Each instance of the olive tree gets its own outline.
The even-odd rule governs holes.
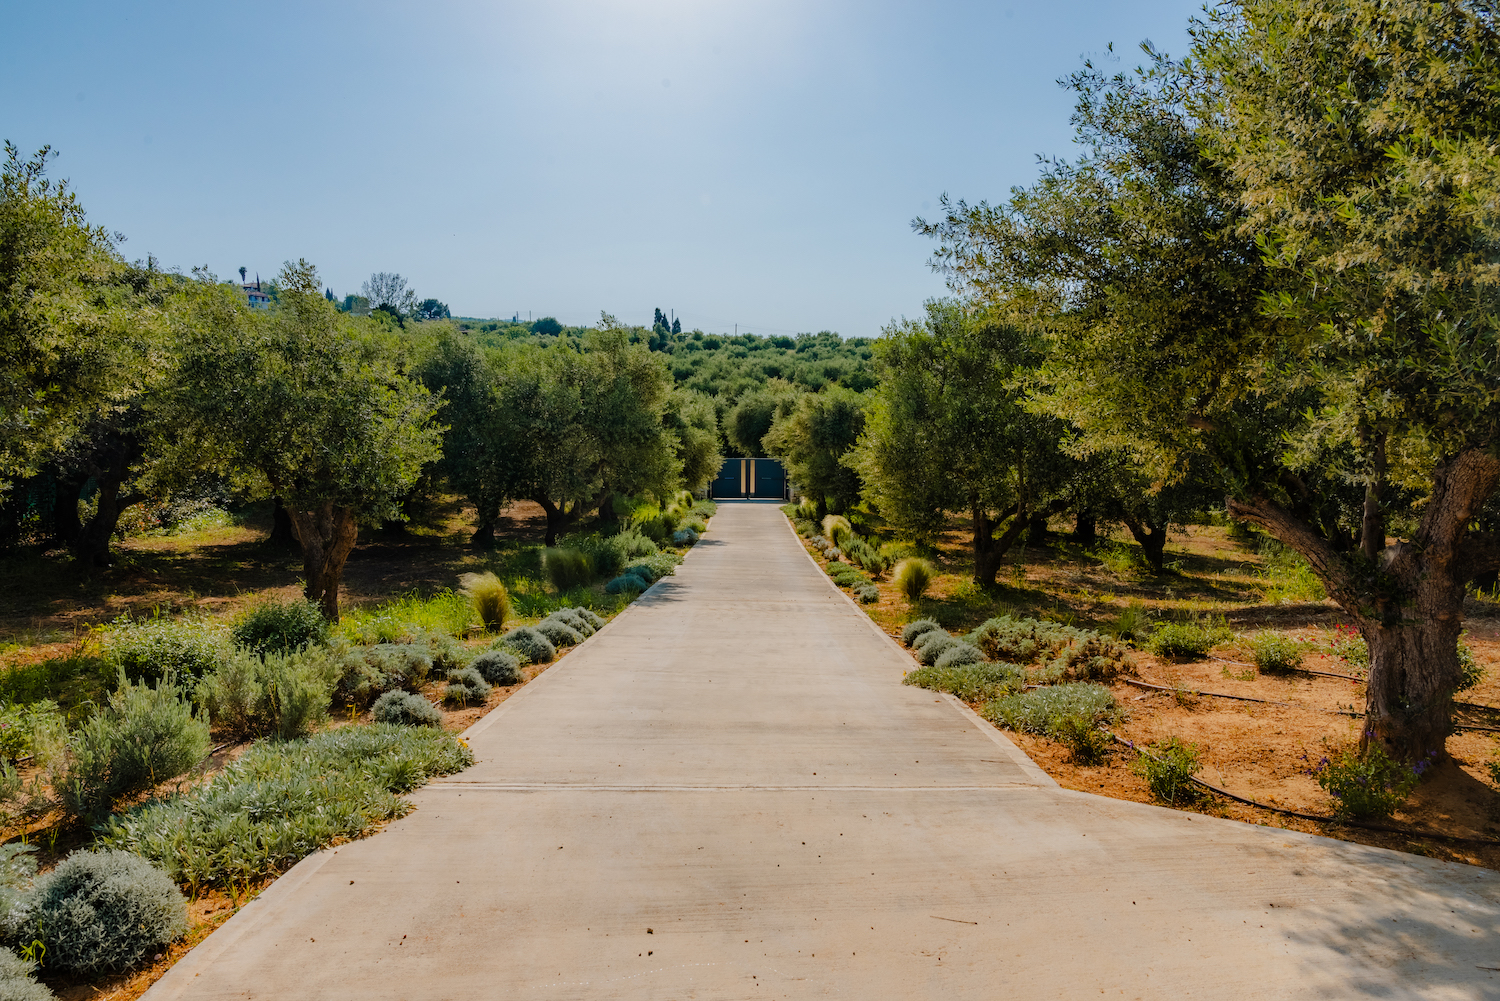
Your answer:
[[[318,603],[327,619],[338,620],[341,573],[357,539],[359,525],[398,515],[399,498],[413,485],[425,465],[439,458],[440,428],[433,422],[439,399],[403,373],[398,343],[380,324],[341,313],[324,297],[315,267],[302,260],[286,264],[278,278],[279,300],[267,311],[253,311],[217,284],[205,284],[182,314],[179,327],[184,356],[172,406],[176,447],[190,449],[204,461],[258,471],[283,501],[303,552],[307,600]]]
[[[949,511],[965,511],[971,522],[975,582],[993,586],[1001,559],[1033,520],[1065,509],[1070,465],[1058,449],[1062,428],[1056,419],[1027,412],[1018,379],[1035,360],[1031,339],[1012,326],[994,321],[957,302],[931,302],[924,320],[891,323],[875,346],[880,378],[866,413],[864,430],[845,461],[862,476],[865,495],[891,524],[920,541],[932,541],[945,527]]]
[[[116,246],[117,239],[100,226],[90,225],[74,191],[46,177],[49,147],[24,160],[13,143],[5,143],[5,162],[0,168],[0,489],[16,478],[34,474],[43,462],[60,452],[90,421],[138,396],[141,384],[158,374],[159,327],[151,313],[156,303],[139,301],[138,288]]]
[[[864,426],[864,396],[836,384],[819,392],[802,394],[789,412],[776,418],[762,441],[767,454],[782,459],[792,479],[817,503],[820,515],[826,513],[831,501],[833,510],[841,512],[858,501],[861,487],[858,471],[842,462],[844,455],[855,445]]]
[[[1054,344],[1039,407],[1068,419],[1095,448],[1126,447],[1158,480],[1179,477],[1194,454],[1212,462],[1231,515],[1258,525],[1304,557],[1360,631],[1371,651],[1366,734],[1407,760],[1443,752],[1460,675],[1457,648],[1467,581],[1500,565],[1500,536],[1473,526],[1500,479],[1496,432],[1500,419],[1495,204],[1500,182],[1493,151],[1500,110],[1500,42],[1489,7],[1472,3],[1358,0],[1333,6],[1302,0],[1246,0],[1219,9],[1194,27],[1194,58],[1177,64],[1155,54],[1141,71],[1106,80],[1089,69],[1077,76],[1079,138],[1090,154],[1076,164],[1054,163],[1040,182],[999,207],[956,205],[926,230],[944,241],[939,260],[960,286],[1044,330]],[[1347,493],[1362,494],[1351,521]]]

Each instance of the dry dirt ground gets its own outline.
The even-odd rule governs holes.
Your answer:
[[[1139,602],[1154,616],[1199,616],[1221,620],[1237,635],[1198,661],[1165,661],[1136,650],[1132,680],[1173,689],[1161,692],[1118,681],[1111,689],[1129,715],[1113,732],[1137,745],[1172,736],[1198,745],[1204,780],[1248,799],[1297,812],[1328,815],[1332,803],[1309,773],[1324,756],[1358,742],[1366,689],[1357,681],[1303,674],[1257,673],[1248,640],[1269,630],[1300,640],[1308,650],[1305,668],[1355,676],[1361,670],[1332,653],[1337,627],[1350,624],[1330,600],[1287,601],[1261,571],[1262,558],[1217,527],[1191,527],[1168,543],[1167,563],[1175,568],[1158,578],[1140,571],[1119,575],[1059,535],[1045,548],[1016,553],[992,590],[973,585],[965,529],[956,524],[932,557],[940,572],[926,598],[912,607],[887,580],[876,580],[881,599],[862,608],[894,638],[904,622],[930,615],[957,633],[999,614],[1029,615],[1105,630],[1130,602]],[[1210,795],[1187,809],[1259,824],[1290,828],[1445,859],[1500,869],[1500,843],[1500,819],[1500,798],[1486,766],[1500,754],[1499,733],[1461,729],[1447,741],[1452,763],[1434,770],[1388,824],[1404,834],[1307,821]],[[1040,736],[1006,733],[1064,788],[1151,803],[1145,780],[1132,772],[1133,751],[1117,746],[1100,766],[1075,765],[1063,746]],[[1460,700],[1489,708],[1461,713],[1464,722],[1500,728],[1500,605],[1472,598],[1466,611],[1467,641],[1485,672],[1484,680]],[[1254,702],[1215,697],[1207,692],[1263,700]],[[1109,546],[1129,548],[1131,544],[1117,538]]]

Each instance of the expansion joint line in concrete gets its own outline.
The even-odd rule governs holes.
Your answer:
[[[876,785],[730,784],[697,785],[685,784],[656,784],[582,783],[551,782],[547,783],[495,783],[450,781],[429,783],[425,789],[446,791],[541,792],[642,792],[646,793],[669,792],[675,793],[752,792],[849,792],[872,793],[953,792],[977,792],[1040,788],[1031,783],[998,783],[967,785]]]

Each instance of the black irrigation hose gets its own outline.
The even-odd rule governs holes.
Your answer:
[[[1332,672],[1321,671],[1299,667],[1282,669],[1288,672],[1302,673],[1319,676],[1335,678],[1364,683],[1368,680],[1365,678]],[[1251,667],[1258,667],[1255,664],[1230,660],[1209,654],[1209,659],[1238,666]]]
[[[1500,840],[1459,836],[1341,819],[1331,816],[1315,815],[1269,805],[1233,793],[1189,774],[1190,781],[1216,794],[1237,802],[1275,813],[1321,823],[1338,825],[1421,838],[1428,838],[1500,847]],[[1160,759],[1111,731],[1105,730],[1113,740],[1158,763],[1162,763]]]
[[[1363,717],[1364,713],[1341,710],[1331,710],[1303,705],[1229,694],[1176,688],[1152,684],[1123,677],[1119,679],[1127,684],[1144,688],[1173,693],[1184,691],[1196,695],[1222,698],[1301,709],[1332,714],[1336,714],[1358,718]]]
[[[1214,697],[1294,708],[1358,718],[1363,718],[1364,713],[1342,710],[1331,710],[1299,704],[1281,702],[1228,694],[1155,685],[1122,677],[1118,679],[1129,685],[1167,692],[1189,692],[1194,695]],[[1492,727],[1475,724],[1453,723],[1454,729],[1475,732],[1500,733],[1500,727]],[[1464,703],[1455,703],[1456,706],[1493,710],[1493,707]]]

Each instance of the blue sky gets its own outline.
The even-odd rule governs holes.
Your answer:
[[[186,269],[202,263],[226,278],[242,264],[268,278],[286,258],[308,257],[341,296],[374,271],[396,271],[464,316],[554,315],[568,323],[592,322],[602,310],[648,324],[653,307],[675,310],[689,329],[770,333],[827,330],[865,337],[944,290],[926,264],[931,246],[908,227],[913,216],[934,211],[938,195],[995,200],[1037,176],[1037,153],[1070,155],[1069,98],[1054,82],[1111,43],[1134,66],[1142,38],[1181,53],[1194,2],[909,3],[756,2],[340,3],[54,3],[8,4],[0,54],[0,134],[29,152],[46,143],[60,152],[52,171],[71,180],[94,221],[127,234],[124,252]]]

